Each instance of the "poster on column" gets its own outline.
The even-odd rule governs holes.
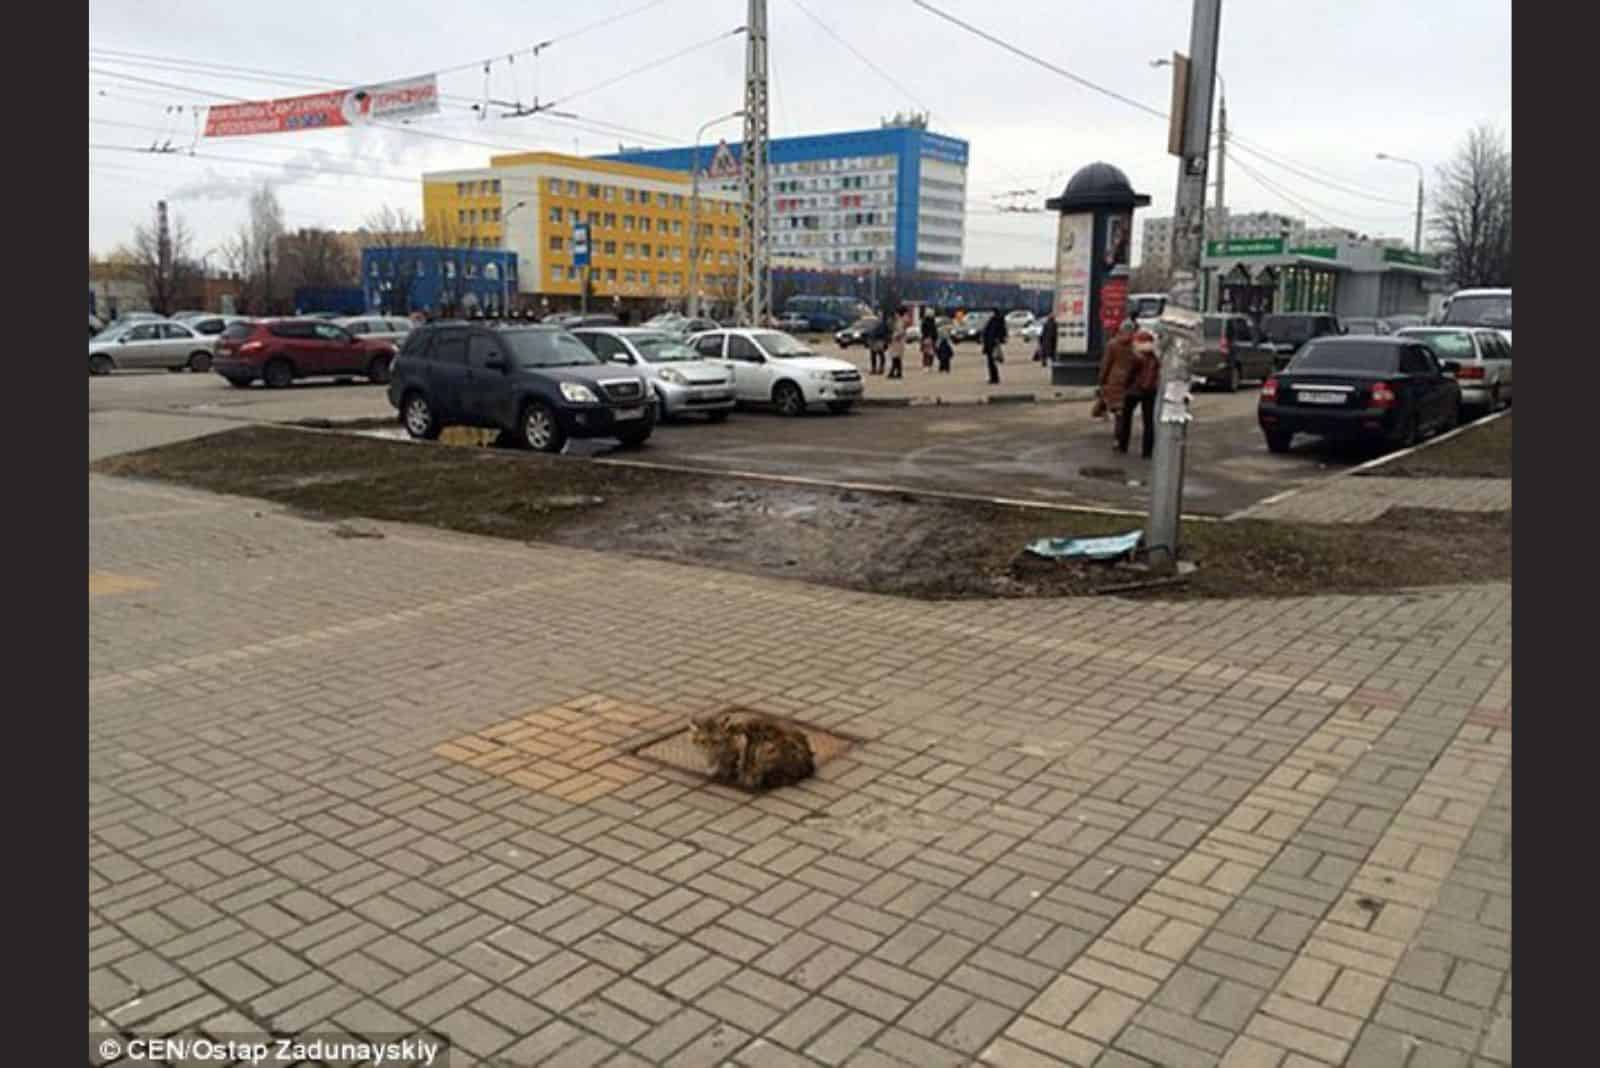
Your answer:
[[[1085,355],[1088,350],[1089,326],[1089,294],[1093,263],[1093,213],[1075,213],[1060,216],[1057,245],[1056,288],[1054,309],[1058,333],[1057,353],[1064,355]]]

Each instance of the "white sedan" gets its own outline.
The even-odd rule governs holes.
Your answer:
[[[721,329],[692,335],[687,342],[703,359],[720,361],[732,371],[736,398],[741,403],[773,404],[784,415],[798,416],[814,405],[824,405],[834,413],[846,413],[863,395],[861,372],[850,362],[816,354],[809,346],[791,335],[775,330],[743,329]]]
[[[203,374],[211,368],[216,338],[199,334],[184,324],[163,320],[152,321],[134,321],[112,326],[89,341],[88,361],[90,375],[104,375],[119,369],[148,369],[163,368],[174,371],[188,370]]]

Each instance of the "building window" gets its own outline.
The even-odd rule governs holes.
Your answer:
[[[672,196],[672,207],[676,210],[680,210],[684,207],[683,198],[681,194],[677,194]]]
[[[667,260],[669,251],[667,246],[663,244],[661,245],[657,245],[657,260]]]
[[[622,219],[624,231],[632,232],[635,228],[635,217],[630,215],[624,215]]]
[[[640,247],[641,256],[646,259],[651,258],[651,245],[648,243],[642,243]]]
[[[499,270],[497,265],[492,262],[485,264],[483,271],[486,280],[495,281],[499,279]]]
[[[456,275],[456,269],[454,261],[446,261],[444,264],[444,276],[448,279],[454,279]]]
[[[617,224],[617,217],[614,213],[608,212],[604,214],[603,221],[604,226],[608,228],[615,228]]]
[[[648,205],[651,201],[651,193],[647,190],[641,190],[639,193],[639,203],[643,205]]]
[[[558,179],[551,178],[548,185],[549,191],[552,195],[559,195],[561,192],[561,181]]]
[[[492,215],[493,221],[498,222],[502,221],[502,209],[498,207],[492,209]]]
[[[465,277],[470,279],[477,277],[477,264],[468,262],[465,267]]]
[[[562,265],[551,265],[550,270],[550,278],[552,282],[559,282],[563,280],[564,272]]]
[[[569,281],[576,281],[578,278],[578,268],[575,266],[570,266],[567,271],[567,277]]]
[[[602,190],[602,200],[606,202],[612,202],[615,198],[615,187],[605,186]]]
[[[458,209],[458,225],[466,225],[466,213],[465,209]]]
[[[600,188],[598,184],[588,184],[586,191],[587,198],[595,199],[600,197]]]
[[[558,223],[562,222],[563,216],[562,209],[558,206],[552,206],[550,210],[550,221],[554,223]]]
[[[568,180],[566,184],[566,192],[568,196],[577,197],[579,190],[579,183],[574,180]]]
[[[563,247],[563,238],[559,235],[550,235],[548,248],[552,251],[560,251]]]
[[[617,280],[617,270],[614,268],[607,268],[605,271],[605,280],[609,283],[615,283]]]
[[[586,221],[592,228],[598,224],[599,213],[595,211],[588,211],[586,214]]]
[[[628,204],[632,204],[636,202],[636,191],[631,188],[624,188],[624,202]]]
[[[632,270],[626,270],[624,274],[624,282],[628,284],[633,284],[636,280],[636,272]]]
[[[415,267],[415,275],[418,277],[422,277],[426,274],[425,267],[425,262],[421,259],[417,259]]]
[[[607,240],[603,244],[603,254],[610,256],[616,254],[616,242]]]
[[[635,256],[637,252],[637,246],[633,243],[624,243],[624,256],[627,258],[631,258]]]
[[[681,246],[674,246],[672,249],[672,258],[674,261],[681,262],[683,258],[683,250]]]
[[[642,232],[647,233],[651,231],[651,218],[642,216],[639,219],[639,230]]]
[[[497,179],[492,181],[492,192],[498,195],[501,191],[501,180]]]

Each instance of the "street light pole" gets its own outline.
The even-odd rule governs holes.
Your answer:
[[[1376,157],[1381,160],[1406,164],[1415,167],[1418,175],[1417,194],[1417,200],[1414,229],[1414,251],[1418,253],[1422,252],[1422,225],[1424,210],[1424,167],[1415,161],[1394,156],[1379,152]]]
[[[696,134],[692,156],[691,226],[688,315],[692,318],[699,317],[699,287],[698,283],[700,262],[699,189],[700,170],[699,165],[700,146],[705,132],[708,128],[719,123],[744,116],[745,112],[741,109],[709,120],[700,127]]]
[[[509,295],[509,282],[506,270],[506,266],[503,261],[500,266],[502,288],[501,317],[506,317],[508,313]],[[526,206],[526,201],[519,201],[506,210],[502,218],[502,227],[501,244],[503,250],[507,247],[505,235],[509,227],[509,222],[515,211]]]

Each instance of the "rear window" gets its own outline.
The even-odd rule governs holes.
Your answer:
[[[1288,371],[1330,371],[1391,373],[1397,368],[1398,348],[1391,344],[1365,343],[1359,342],[1329,342],[1308,344],[1291,362]]]
[[[1453,331],[1407,331],[1404,336],[1427,344],[1441,359],[1460,360],[1472,360],[1476,356],[1471,337],[1465,333]]]
[[[1204,321],[1204,336],[1208,339],[1218,339],[1222,337],[1223,326],[1224,320],[1216,318],[1206,318]]]
[[[1269,338],[1275,341],[1290,342],[1305,341],[1314,335],[1314,321],[1308,317],[1294,316],[1268,315],[1262,321],[1262,332]]]
[[[231,340],[242,340],[250,336],[254,331],[254,324],[247,322],[235,322],[227,326],[222,333],[223,338]]]
[[[1492,327],[1506,329],[1512,329],[1512,298],[1508,295],[1475,295],[1454,297],[1443,318],[1444,323],[1462,325]]]

